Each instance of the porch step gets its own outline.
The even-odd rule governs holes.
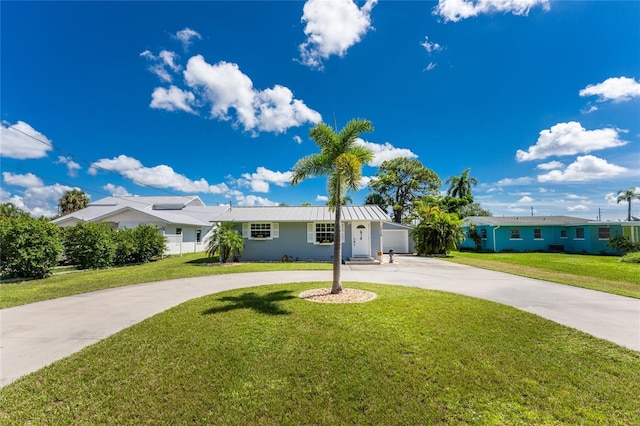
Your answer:
[[[369,265],[378,264],[382,263],[378,260],[371,257],[352,257],[345,261],[345,264],[350,265]]]

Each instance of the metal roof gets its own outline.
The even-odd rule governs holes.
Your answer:
[[[593,222],[589,220],[582,218],[566,216],[515,216],[509,217],[487,216],[471,216],[464,219],[467,222],[472,222],[478,225],[507,226],[527,226],[546,225],[550,226],[557,225],[578,225]]]
[[[329,222],[335,220],[335,212],[331,212],[327,206],[258,206],[254,207],[233,207],[216,219],[221,222]],[[387,215],[378,205],[366,205],[362,206],[342,206],[341,210],[343,222],[352,221],[381,221],[386,222],[391,220]]]

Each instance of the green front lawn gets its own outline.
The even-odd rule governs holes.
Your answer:
[[[375,291],[379,298],[363,304],[320,304],[296,298],[301,291],[325,286],[329,283],[298,283],[233,290],[196,299],[155,316],[30,375],[0,390],[0,423],[8,425],[39,424],[370,424],[374,425],[461,424],[595,424],[618,425],[640,424],[640,354],[519,310],[483,300],[414,288],[346,282],[345,287]]]
[[[15,306],[77,294],[104,289],[148,282],[211,275],[247,272],[291,270],[328,270],[332,268],[332,264],[324,263],[247,263],[235,265],[211,266],[213,259],[207,258],[205,253],[197,253],[180,256],[172,256],[159,261],[145,264],[96,270],[74,271],[55,275],[45,279],[0,284],[0,308]]]
[[[477,253],[476,252],[452,252],[450,257],[444,259],[452,262],[534,278],[636,298],[640,298],[640,264],[626,263],[619,262],[620,257],[610,256],[579,255],[559,253]]]

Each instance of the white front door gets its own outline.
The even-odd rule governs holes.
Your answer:
[[[352,222],[352,257],[365,256],[370,256],[370,222]]]

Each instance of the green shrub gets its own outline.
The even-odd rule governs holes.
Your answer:
[[[640,263],[640,252],[632,252],[627,254],[620,258],[620,262],[629,263]]]
[[[133,263],[146,263],[155,259],[161,258],[165,251],[166,250],[165,237],[160,235],[156,227],[152,225],[139,225],[131,231],[132,239],[135,245],[135,249],[133,255]]]
[[[607,245],[609,247],[615,249],[618,253],[623,254],[640,251],[640,242],[632,243],[629,238],[619,235],[611,237]]]
[[[113,260],[113,264],[117,266],[122,266],[135,263],[136,244],[132,230],[123,229],[113,233],[113,238],[116,246]]]
[[[62,251],[62,246],[59,228],[47,220],[41,220],[35,219],[28,215],[20,215],[16,217],[4,216],[0,221],[0,255],[2,274],[8,277],[27,278],[43,278],[49,276],[53,268],[57,265],[59,257]]]
[[[73,227],[65,228],[65,251],[68,261],[81,269],[94,269],[103,268],[112,265],[116,251],[116,244],[114,240],[114,235],[115,231],[111,229],[109,225],[105,223],[80,223]]]

